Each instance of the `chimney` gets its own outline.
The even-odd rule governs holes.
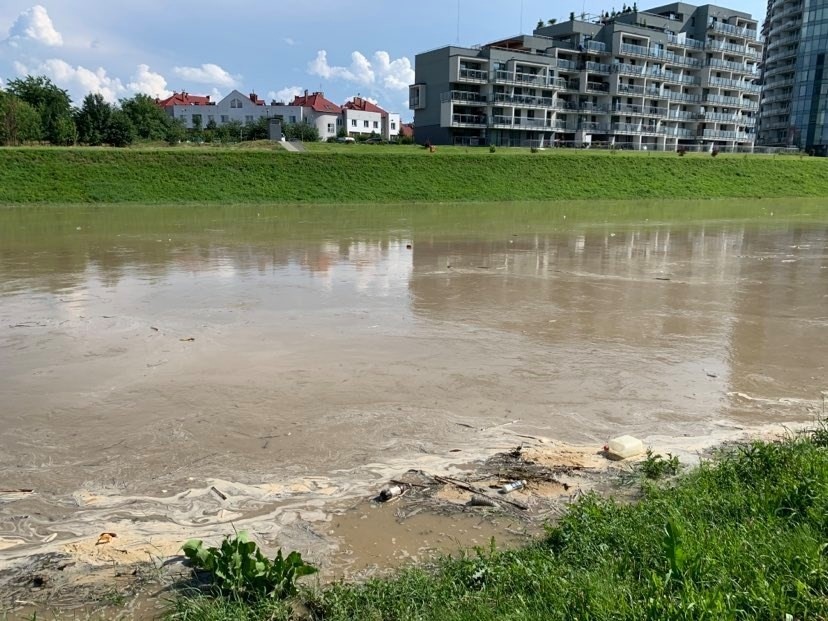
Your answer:
[[[306,88],[304,91],[304,96],[307,97],[308,97],[309,92]]]

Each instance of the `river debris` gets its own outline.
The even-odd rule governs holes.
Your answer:
[[[117,538],[117,534],[113,532],[103,532],[99,537],[95,545],[102,545],[106,544],[111,543],[114,538]]]

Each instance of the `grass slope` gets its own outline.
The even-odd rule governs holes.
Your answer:
[[[828,619],[828,435],[824,431],[778,443],[755,443],[684,475],[673,485],[648,485],[640,502],[627,506],[591,495],[574,506],[544,540],[527,549],[505,552],[482,551],[460,559],[446,559],[436,571],[408,570],[391,579],[374,580],[361,585],[338,584],[308,594],[306,602],[312,618],[320,620],[444,620],[448,621],[708,619],[783,620],[788,614],[797,619]],[[291,607],[273,602],[246,604],[203,597],[179,600],[170,615],[174,618],[215,619],[291,618]]]
[[[0,149],[0,203],[168,203],[191,202],[238,203],[300,203],[444,201],[497,201],[578,199],[810,197],[828,195],[828,161],[821,158],[792,158],[752,156],[684,157],[662,154],[595,153],[572,151],[510,154],[441,150],[436,153],[399,147],[400,151],[389,150],[292,154],[273,150],[212,150],[186,149],[148,150],[70,149]]]

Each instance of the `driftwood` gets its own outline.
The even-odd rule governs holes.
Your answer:
[[[496,502],[508,504],[522,510],[528,510],[528,506],[524,503],[501,497],[490,496],[484,489],[468,484],[464,482],[455,480],[447,477],[435,476],[434,479],[440,483],[452,485],[458,488],[471,493],[485,497]]]

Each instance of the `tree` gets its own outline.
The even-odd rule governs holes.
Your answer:
[[[556,24],[558,20],[553,18],[548,20],[548,25],[551,26]]]
[[[132,98],[120,100],[121,110],[126,114],[134,128],[136,137],[145,140],[162,140],[166,139],[171,118],[155,102],[153,98],[145,94],[137,94]]]
[[[100,146],[105,142],[108,134],[110,121],[113,113],[112,106],[106,101],[100,93],[86,95],[83,104],[76,117],[76,121],[79,141],[92,146]]]
[[[216,139],[224,143],[237,142],[241,140],[241,136],[244,130],[244,126],[238,121],[233,120],[220,126],[216,130],[215,135]]]
[[[337,136],[338,138],[342,138],[347,137],[348,133],[344,125],[340,125],[340,126],[337,132]]]
[[[539,19],[536,26],[536,29],[540,29],[544,27],[544,21],[541,19]]]
[[[320,135],[317,126],[305,122],[288,124],[283,127],[283,132],[287,140],[293,140],[307,142],[314,142],[320,140]]]
[[[66,91],[53,84],[50,79],[44,76],[29,76],[9,81],[8,86],[8,92],[16,96],[34,108],[40,114],[43,138],[54,144],[65,144],[74,131],[69,131],[68,123],[72,122],[71,105],[71,99]]]
[[[180,119],[171,119],[167,126],[165,137],[166,142],[171,146],[174,146],[178,144],[186,138],[186,130],[183,123]]]
[[[34,108],[14,95],[0,91],[0,144],[8,146],[16,146],[23,143],[39,141],[42,133],[40,116]]]
[[[116,109],[112,112],[107,129],[105,137],[105,141],[109,144],[115,147],[126,147],[134,142],[136,133],[135,129],[128,115],[121,110]]]
[[[269,138],[269,128],[270,118],[262,117],[257,120],[247,123],[244,128],[244,139],[249,141],[260,140],[265,140]]]

